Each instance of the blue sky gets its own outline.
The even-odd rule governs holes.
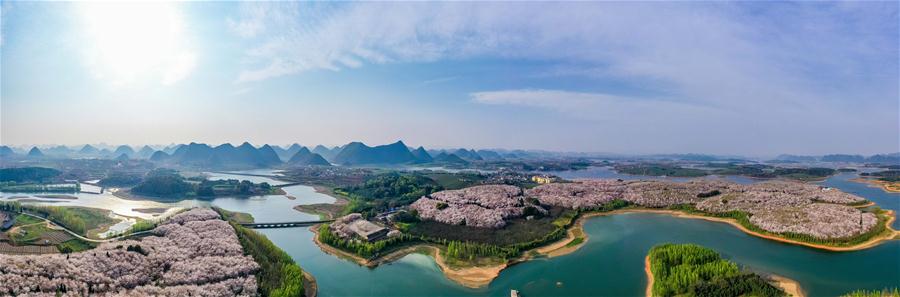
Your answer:
[[[195,141],[212,143],[339,144],[357,140],[376,145],[401,139],[411,145],[433,147],[513,148],[626,153],[686,152],[751,155],[897,152],[900,148],[900,92],[898,68],[898,2],[761,2],[727,3],[700,2],[590,3],[313,3],[279,2],[249,3],[213,2],[167,3],[40,3],[3,1],[2,10],[0,142],[4,144],[67,144],[96,143],[161,144]]]

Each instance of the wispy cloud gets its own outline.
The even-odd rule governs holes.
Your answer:
[[[687,100],[707,101],[711,104],[725,100],[770,101],[799,106],[810,104],[834,92],[818,92],[817,88],[833,86],[832,81],[842,81],[850,95],[861,89],[894,90],[897,83],[884,79],[871,81],[872,76],[897,77],[897,67],[883,67],[885,61],[897,66],[896,23],[896,5],[883,5],[818,3],[778,4],[777,9],[760,9],[752,4],[728,3],[366,3],[333,4],[257,3],[243,5],[240,19],[228,21],[238,35],[254,39],[258,45],[246,51],[249,68],[239,75],[238,82],[255,81],[316,69],[335,70],[360,67],[369,64],[421,62],[487,57],[555,61],[557,72],[605,79],[614,78],[640,82],[645,87],[682,95]],[[836,18],[852,24],[842,26],[833,25]],[[824,84],[820,76],[823,72],[831,76]],[[877,75],[871,70],[880,65]]]
[[[890,125],[894,135],[900,102],[897,97],[899,71],[898,59],[898,4],[894,2],[817,2],[783,3],[687,2],[649,3],[599,2],[531,3],[379,3],[367,2],[288,7],[291,17],[264,18],[284,4],[255,3],[238,23],[257,24],[252,38],[257,44],[245,53],[249,67],[239,75],[239,82],[257,81],[313,70],[338,70],[376,64],[490,59],[542,62],[530,73],[514,74],[538,79],[524,88],[558,88],[563,75],[601,83],[616,81],[657,97],[651,98],[605,94],[582,84],[567,90],[514,89],[470,94],[478,103],[534,106],[594,120],[618,119],[624,129],[637,118],[673,129],[709,129],[703,120],[718,119],[723,139],[734,138],[725,131],[753,131],[781,141],[817,128],[841,130],[880,123]],[[827,141],[829,133],[815,133],[818,140]],[[643,126],[632,132],[643,133],[649,127]]]
[[[492,105],[506,105],[532,107],[546,109],[575,116],[585,120],[608,121],[621,121],[629,118],[680,119],[684,124],[692,118],[705,114],[726,112],[712,108],[651,98],[641,98],[599,93],[576,92],[557,90],[533,89],[520,89],[518,90],[508,90],[477,92],[470,94],[472,100],[477,103]]]
[[[450,76],[446,77],[443,77],[435,78],[423,81],[423,84],[434,84],[447,82],[455,80],[459,78],[459,76]]]

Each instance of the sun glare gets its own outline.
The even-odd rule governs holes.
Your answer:
[[[81,15],[86,36],[88,61],[97,76],[114,84],[123,84],[149,80],[153,80],[168,84],[176,82],[188,75],[195,62],[195,56],[188,48],[184,32],[184,23],[177,3],[160,2],[92,3],[82,3]]]

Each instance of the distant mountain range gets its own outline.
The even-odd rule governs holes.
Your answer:
[[[319,144],[311,149],[295,143],[285,148],[268,144],[257,148],[246,142],[236,147],[228,143],[213,147],[202,143],[172,144],[164,147],[144,145],[139,148],[126,145],[113,146],[106,144],[93,145],[87,144],[79,147],[59,145],[34,147],[22,146],[0,146],[0,156],[7,158],[97,158],[127,160],[146,160],[191,166],[200,166],[230,168],[253,168],[270,167],[285,164],[292,166],[318,165],[327,166],[332,164],[347,165],[387,165],[437,163],[460,164],[475,162],[579,156],[585,158],[611,158],[664,159],[706,162],[724,161],[737,162],[752,160],[744,157],[700,154],[665,154],[634,156],[609,154],[605,155],[585,153],[564,153],[541,151],[511,150],[499,149],[495,150],[458,148],[448,149],[427,149],[420,146],[415,148],[409,147],[401,141],[385,145],[369,146],[361,142],[352,142],[342,146],[327,147]],[[800,163],[819,162],[900,164],[900,152],[867,156],[851,154],[832,154],[817,156],[784,154],[766,162],[796,162]]]
[[[36,147],[32,147],[29,151],[27,155],[30,158],[40,158],[44,157],[44,155],[40,149]]]
[[[900,153],[892,153],[888,154],[878,154],[867,157],[861,155],[843,154],[832,154],[821,156],[784,155],[780,155],[773,160],[777,161],[798,162],[831,162],[854,163],[869,163],[892,164],[900,164]]]
[[[441,152],[433,158],[433,163],[444,164],[468,164],[469,162],[463,159],[457,155],[451,153],[449,154],[445,152]]]
[[[121,155],[125,155],[126,157],[130,157],[134,155],[135,155],[135,151],[129,146],[123,145],[119,145],[113,153],[114,155],[121,157]]]
[[[338,164],[345,165],[382,164],[397,164],[412,163],[416,161],[416,157],[412,154],[407,146],[401,140],[391,144],[370,147],[360,142],[352,142],[342,148],[340,152],[335,156],[333,161]]]
[[[15,153],[10,147],[6,146],[0,146],[0,156],[11,156],[15,155]]]
[[[319,154],[310,152],[306,147],[302,147],[286,162],[290,165],[309,166],[331,166],[331,164]]]
[[[267,145],[257,148],[246,142],[237,147],[227,143],[212,148],[208,144],[192,143],[179,147],[170,155],[162,151],[155,152],[151,157],[151,161],[161,162],[187,166],[196,166],[214,168],[254,168],[269,167],[281,164],[282,162],[271,146]]]
[[[417,163],[429,163],[433,162],[433,159],[431,155],[421,146],[420,146],[416,149],[411,151],[411,152]]]
[[[335,147],[330,149],[322,145],[318,145],[310,152],[315,153],[320,155],[324,158],[330,161],[333,161],[334,157],[341,151],[342,147]]]
[[[302,149],[306,149],[308,152],[308,149],[296,143],[294,143],[286,149],[282,148],[279,146],[273,146],[273,148],[278,155],[282,161],[287,161],[295,155]]]

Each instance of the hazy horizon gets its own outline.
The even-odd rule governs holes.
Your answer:
[[[772,158],[782,155],[817,156],[840,154],[869,156],[900,153],[900,151],[891,151],[872,154],[863,154],[840,152],[832,152],[824,154],[805,154],[785,153],[756,155],[740,154],[724,154],[701,152],[651,152],[639,153],[600,151],[574,151],[496,147],[472,147],[452,146],[440,147],[407,143],[401,139],[387,143],[362,143],[371,147],[393,143],[397,141],[402,141],[409,147],[414,149],[421,146],[428,150],[444,150],[467,149],[481,150],[512,151],[520,150],[536,152],[571,154],[581,154],[635,156],[672,155],[687,155],[691,154],[702,155],[710,155],[720,157],[743,157],[763,159]],[[128,146],[137,151],[146,145],[158,150],[177,145],[185,145],[192,142],[171,143],[165,144],[156,143],[138,144],[99,142],[101,143],[55,144],[21,144],[8,146],[24,152],[33,147],[44,149],[55,147],[61,145],[73,150],[80,149],[86,145],[90,145],[99,148],[114,149],[122,145]],[[353,141],[337,144],[316,144],[295,142],[281,143],[255,143],[247,141],[256,148],[265,145],[275,145],[285,149],[294,144],[312,149],[318,145],[322,145],[330,149],[343,146]],[[213,143],[198,141],[192,141],[201,144],[205,144],[214,147],[228,143],[237,147],[246,141],[232,142]]]
[[[225,143],[341,145],[355,140],[374,146],[402,140],[408,145],[430,148],[493,148],[625,154],[692,153],[751,156],[895,153],[900,151],[900,24],[898,2],[712,3],[708,2],[636,3],[240,3],[217,2],[157,3],[52,3],[3,1],[0,16],[0,145],[53,144]]]

